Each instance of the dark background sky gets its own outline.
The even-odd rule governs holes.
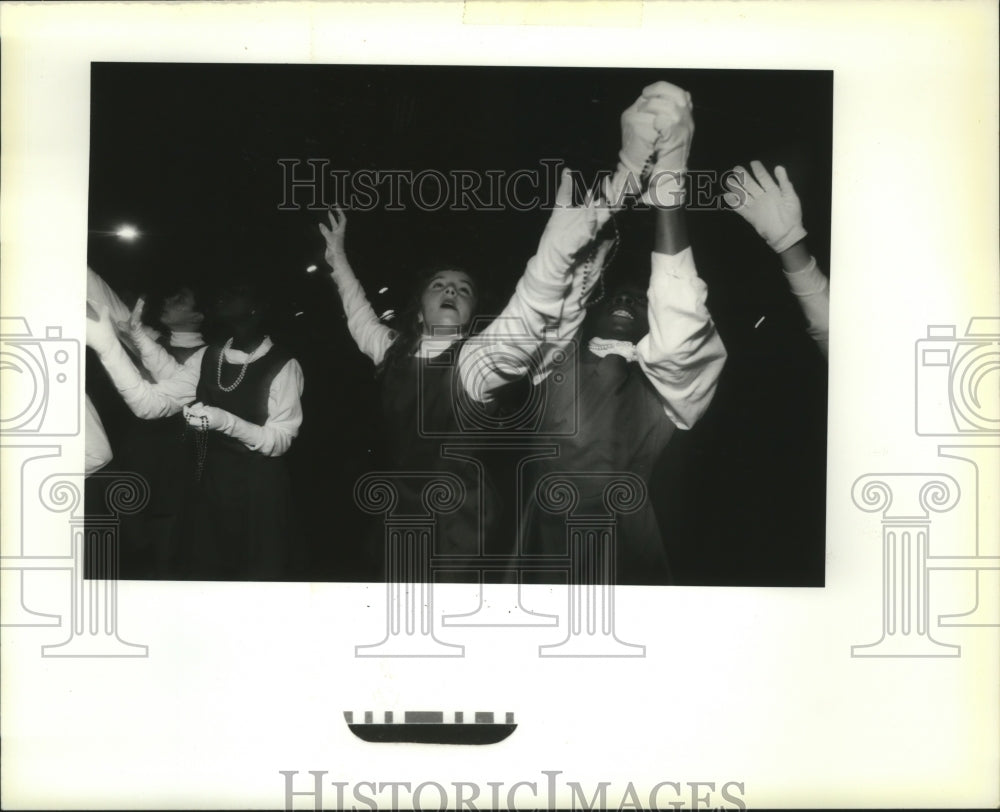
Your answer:
[[[274,285],[275,317],[272,334],[292,347],[306,371],[305,423],[288,459],[302,507],[302,533],[295,552],[299,576],[318,580],[360,577],[352,550],[367,534],[349,496],[356,476],[380,460],[377,391],[370,364],[356,351],[346,331],[331,282],[322,274],[304,273],[311,262],[324,268],[318,211],[279,211],[284,192],[280,158],[327,159],[338,169],[514,170],[540,168],[540,159],[559,159],[588,177],[614,166],[620,143],[619,116],[647,84],[662,78],[686,88],[694,98],[696,129],[689,167],[718,173],[753,159],[785,164],[803,203],[809,246],[825,271],[829,269],[833,77],[831,72],[714,70],[100,63],[92,66],[89,263],[127,297],[180,277],[206,284],[237,269],[265,275]],[[658,466],[651,491],[682,583],[820,585],[823,578],[825,465],[826,365],[803,331],[803,321],[779,271],[779,261],[741,218],[726,210],[690,212],[688,225],[699,271],[710,287],[709,305],[730,356],[712,409],[692,432],[679,432]],[[469,266],[487,277],[501,306],[530,257],[547,218],[547,211],[423,212],[409,205],[403,212],[352,212],[347,241],[349,256],[378,310],[401,307],[412,271],[440,260]],[[653,216],[634,210],[619,217],[623,243],[610,272],[648,268]],[[138,225],[144,236],[130,245],[104,234],[124,221]]]

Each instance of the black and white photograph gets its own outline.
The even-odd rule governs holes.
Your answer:
[[[94,63],[91,67],[86,389],[112,454],[102,470],[134,473],[149,483],[149,504],[121,523],[120,577],[173,580],[332,581],[425,580],[423,572],[403,573],[392,549],[393,523],[409,523],[434,580],[561,582],[571,570],[580,516],[610,527],[599,575],[623,585],[823,586],[833,78],[832,71],[551,68],[467,66]]]
[[[5,809],[500,809],[997,808],[1000,656],[1000,257],[998,12],[996,3],[899,1],[439,0],[432,2],[0,2],[0,805]]]

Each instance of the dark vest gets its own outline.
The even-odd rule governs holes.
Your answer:
[[[638,364],[613,354],[601,359],[588,350],[581,351],[577,385],[565,386],[546,378],[546,431],[565,435],[559,438],[560,456],[530,463],[525,469],[525,481],[536,482],[549,472],[599,473],[627,471],[638,475],[648,483],[654,465],[676,429],[665,413],[659,395]],[[652,503],[649,499],[638,511],[617,517],[618,560],[617,581],[629,584],[661,584],[670,582],[669,566]],[[530,493],[524,521],[524,544],[528,554],[567,555],[565,519],[545,512]],[[580,500],[576,510],[581,514],[604,514],[602,479],[581,477],[577,482]]]
[[[271,384],[276,376],[290,359],[290,355],[274,346],[262,357],[248,364],[243,380],[230,393],[220,389],[217,382],[219,360],[223,350],[221,346],[213,346],[207,348],[202,359],[199,382],[196,392],[197,401],[222,409],[251,423],[264,426],[268,416],[268,401]],[[210,441],[235,451],[251,453],[242,443],[218,432],[210,432]],[[223,385],[230,386],[238,377],[243,364],[231,364],[223,359],[221,377]]]

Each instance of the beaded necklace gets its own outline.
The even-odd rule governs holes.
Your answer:
[[[182,435],[182,440],[186,439],[188,432],[193,430],[196,452],[196,458],[195,481],[200,482],[206,461],[208,445],[208,435],[209,429],[207,416],[201,415],[197,426],[193,426],[185,420],[184,429]]]
[[[604,278],[604,272],[612,263],[616,255],[620,241],[620,236],[617,224],[612,217],[611,222],[614,232],[612,244],[600,268],[595,268],[594,259],[598,248],[596,244],[591,248],[583,266],[582,272],[583,280],[581,287],[581,305],[587,310],[602,301],[606,293]],[[600,291],[596,297],[588,299],[591,292],[599,283]],[[596,280],[593,278],[596,270]]]
[[[233,342],[233,338],[228,339],[218,357],[217,372],[217,384],[219,389],[224,392],[232,392],[237,388],[244,378],[251,360],[252,354],[247,354],[246,359],[241,366],[240,371],[235,381],[230,386],[223,386],[221,381],[222,369],[225,355],[231,349]]]

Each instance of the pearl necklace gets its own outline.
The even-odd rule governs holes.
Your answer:
[[[225,355],[231,348],[233,343],[233,338],[228,339],[218,357],[217,372],[217,384],[219,389],[224,392],[231,392],[237,388],[242,381],[247,371],[251,358],[251,354],[247,354],[246,360],[242,364],[240,371],[235,381],[230,386],[223,386],[221,380],[222,369]]]
[[[588,349],[594,354],[602,358],[608,355],[613,354],[619,355],[629,362],[633,362],[637,360],[637,350],[635,344],[629,341],[612,339],[603,339],[595,337],[588,342]]]

